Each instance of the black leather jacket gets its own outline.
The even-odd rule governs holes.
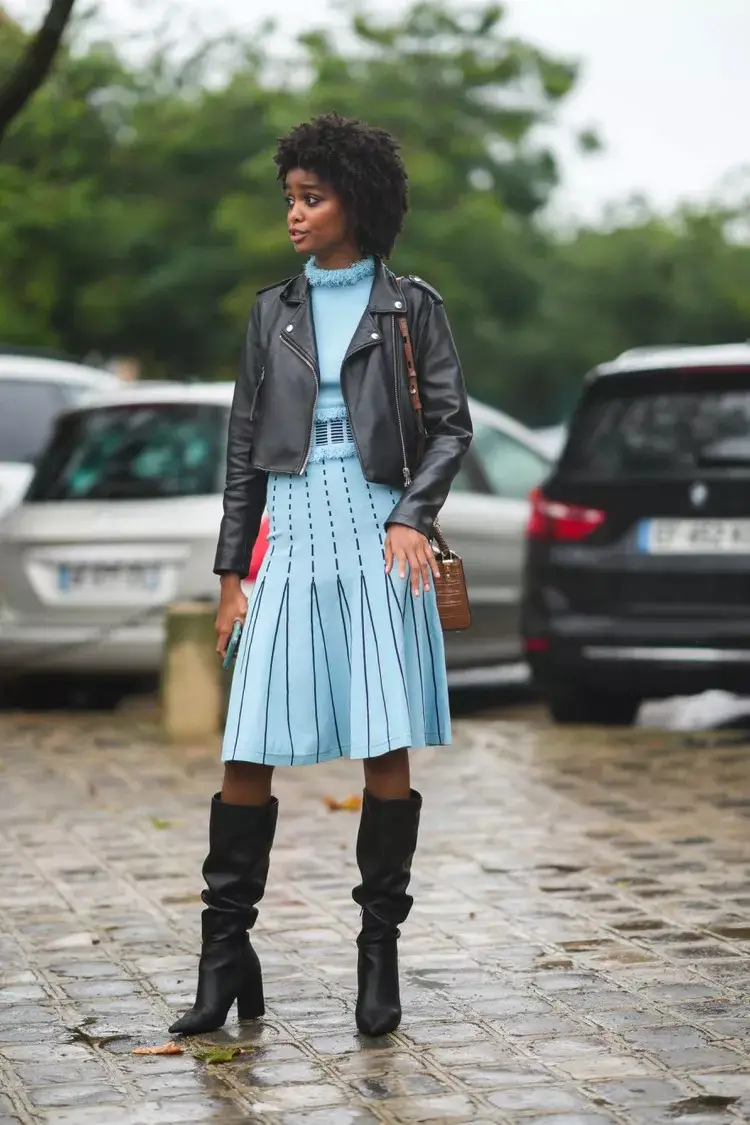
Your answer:
[[[378,260],[369,304],[352,339],[342,366],[341,383],[356,446],[365,477],[370,481],[404,489],[404,454],[413,479],[385,523],[403,523],[428,535],[472,438],[471,422],[460,364],[440,295],[418,277],[398,279]],[[313,320],[305,274],[260,291],[249,320],[242,363],[236,383],[229,426],[224,509],[214,567],[215,572],[245,574],[265,506],[268,473],[303,474],[309,457],[319,382]],[[426,432],[425,452],[419,465],[419,429],[408,391],[403,345],[397,323],[405,308],[414,350]]]

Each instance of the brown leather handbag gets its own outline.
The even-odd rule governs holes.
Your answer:
[[[441,577],[434,581],[439,617],[444,631],[460,631],[469,628],[472,620],[470,604],[462,559],[451,550],[436,519],[433,529],[432,538],[437,545],[435,552]],[[398,322],[403,341],[410,399],[415,412],[422,449],[426,438],[425,426],[412,345],[406,317],[400,317]],[[407,488],[411,481],[411,473],[407,462],[405,442],[401,417],[399,412],[399,423],[404,461],[404,478]]]

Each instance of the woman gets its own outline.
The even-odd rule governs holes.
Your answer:
[[[373,1036],[395,1030],[401,1018],[396,942],[413,900],[407,893],[422,800],[410,786],[409,747],[451,742],[442,634],[431,579],[439,574],[428,536],[472,437],[461,370],[440,296],[417,277],[398,281],[385,265],[407,211],[407,176],[396,145],[389,133],[331,114],[298,127],[280,141],[275,160],[287,204],[289,236],[297,252],[308,257],[303,274],[260,291],[250,319],[230,419],[224,509],[215,564],[221,583],[217,651],[224,654],[235,620],[245,622],[233,682],[222,753],[225,769],[222,791],[212,801],[196,1005],[169,1030],[189,1034],[220,1028],[235,999],[241,1020],[265,1013],[261,969],[248,937],[264,892],[279,805],[271,793],[273,769],[346,757],[363,761],[365,788],[356,853],[362,880],[352,895],[363,911],[358,956],[357,1026]],[[249,612],[241,585],[266,505],[270,514],[269,550],[259,574]],[[399,319],[407,315],[416,362],[426,433],[422,443],[408,389]]]

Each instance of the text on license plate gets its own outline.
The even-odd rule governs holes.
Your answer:
[[[650,554],[750,554],[750,519],[700,519],[694,520],[654,519],[645,521],[639,527],[639,549]]]
[[[129,564],[79,564],[61,564],[58,568],[58,589],[64,593],[74,592],[145,591],[156,591],[161,583],[162,569],[159,565]]]

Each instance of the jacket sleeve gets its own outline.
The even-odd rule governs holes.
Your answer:
[[[433,526],[472,439],[472,425],[461,367],[444,307],[441,301],[430,299],[426,319],[419,333],[415,358],[426,433],[424,456],[410,484],[386,521],[386,527],[395,524],[407,525],[430,537]]]
[[[254,410],[262,381],[262,361],[259,335],[260,310],[257,302],[249,320],[240,368],[235,385],[228,432],[225,487],[223,497],[223,513],[214,565],[214,574],[236,573],[244,577],[248,573],[252,550],[258,534],[266,502],[267,472],[252,467],[251,460]]]

